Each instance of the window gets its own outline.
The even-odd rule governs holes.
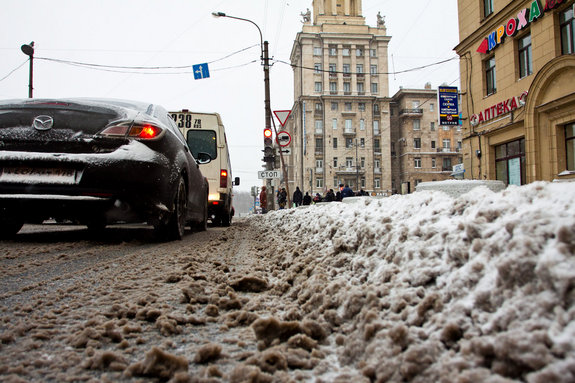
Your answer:
[[[434,149],[436,148],[436,141],[432,140],[431,143],[431,148]]]
[[[374,162],[374,167],[376,171],[381,171],[381,167],[380,165],[381,161],[379,159],[375,159]]]
[[[333,157],[333,167],[336,168],[338,167],[338,159],[337,157]]]
[[[452,163],[451,158],[443,158],[442,171],[451,171],[452,169]]]
[[[329,63],[329,72],[331,76],[336,75],[336,64],[331,63],[330,65]]]
[[[529,34],[519,40],[518,44],[519,74],[519,78],[523,78],[532,74],[533,73],[532,62],[531,39],[531,35]]]
[[[323,103],[315,103],[315,111],[319,113],[321,113],[323,109],[322,104]]]
[[[413,119],[413,130],[420,130],[420,121],[419,119],[415,119],[414,121]]]
[[[493,12],[493,0],[483,0],[483,17],[485,18],[492,14]]]
[[[314,73],[319,74],[321,73],[322,69],[322,64],[320,63],[315,63],[314,66]]]
[[[315,151],[316,153],[320,153],[323,152],[323,138],[316,138],[315,141]]]
[[[436,158],[434,157],[431,158],[432,162],[432,168],[436,168]]]
[[[343,84],[344,94],[351,94],[351,86],[350,82],[344,82]]]
[[[346,157],[346,168],[352,168],[353,166],[353,158],[351,157]]]
[[[486,95],[490,95],[496,93],[496,77],[495,60],[494,56],[484,61],[485,84],[486,86]]]
[[[332,121],[332,128],[333,130],[337,130],[337,118],[333,118]]]
[[[365,138],[360,138],[360,147],[363,148],[365,147]],[[363,168],[363,165],[362,166]]]
[[[187,131],[187,141],[192,154],[196,158],[198,158],[198,153],[203,152],[207,153],[214,159],[217,157],[218,149],[217,149],[216,132],[212,130],[202,130],[192,129]]]
[[[323,134],[323,120],[315,120],[315,133],[318,134]]]
[[[342,50],[342,55],[345,56],[350,56],[350,51],[351,51],[350,47],[343,47]]]
[[[435,131],[435,122],[430,122],[430,129],[431,131]]]
[[[419,157],[415,157],[414,160],[414,168],[421,168],[421,158]]]
[[[358,57],[362,57],[364,55],[364,51],[363,47],[357,47],[356,50],[356,56]]]
[[[333,182],[333,187],[336,188],[339,186],[339,182],[337,178],[338,177],[334,177]]]
[[[338,109],[338,103],[336,102],[331,102],[331,110],[333,111],[337,111]]]
[[[330,93],[332,94],[336,94],[337,92],[337,82],[330,82],[329,87],[330,85]],[[333,103],[332,104],[333,106]],[[337,103],[336,104],[337,106]]]
[[[345,139],[346,141],[346,148],[352,148],[353,146],[353,139],[351,138],[347,138]]]
[[[430,103],[429,111],[432,112],[434,112],[434,103]]]
[[[323,170],[323,160],[321,159],[316,159],[316,170]]]
[[[375,49],[370,49],[370,57],[377,57],[377,50]]]
[[[346,119],[345,122],[344,132],[347,133],[353,133],[352,119]]]
[[[356,67],[356,73],[359,74],[363,74],[363,64],[357,64]]]
[[[379,120],[374,120],[373,123],[373,129],[374,135],[378,135],[380,134],[379,127]]]
[[[374,150],[376,150],[376,151],[380,149],[380,139],[376,139],[378,138],[374,139]]]
[[[560,26],[561,42],[562,54],[571,54],[575,53],[575,26],[574,9],[570,7],[564,11],[560,13]]]
[[[322,92],[322,83],[320,82],[315,82],[315,92],[318,93]]]
[[[379,104],[374,104],[373,106],[373,110],[374,114],[379,113]]]
[[[333,140],[333,148],[336,149],[337,149],[338,145],[338,141],[337,137],[334,137]]]
[[[358,94],[362,95],[366,93],[365,92],[364,83],[362,82],[358,82],[357,84],[357,88]],[[364,109],[362,110],[365,110],[365,106]]]
[[[377,65],[370,65],[370,74],[372,75],[376,75],[377,73]]]
[[[364,189],[366,184],[366,180],[363,176],[361,179],[361,188]]]
[[[344,106],[345,111],[351,111],[352,109],[352,103],[350,102],[346,102],[345,101]]]
[[[361,111],[365,111],[365,104],[364,102],[360,102],[359,104],[358,102],[358,110]]]
[[[521,139],[501,145],[495,146],[496,179],[502,181],[507,185],[520,185],[524,183],[525,179],[525,139]]]
[[[360,119],[360,130],[363,131],[365,130],[365,121],[364,119]]]
[[[343,64],[343,71],[344,75],[349,75],[350,73],[350,64]]]
[[[321,189],[323,189],[323,179],[321,178],[316,178],[316,188]]]
[[[421,138],[414,138],[414,149],[421,149]]]
[[[322,54],[322,48],[320,47],[314,47],[313,50],[313,55],[316,56],[321,56]]]
[[[371,83],[371,93],[373,94],[377,94],[378,92],[378,84],[376,83]]]
[[[575,123],[565,126],[565,134],[566,156],[566,169],[571,171],[575,171]]]
[[[329,55],[332,56],[337,56],[337,46],[331,45],[329,47]]]
[[[451,140],[449,139],[443,139],[443,147],[444,151],[450,151],[451,149]]]

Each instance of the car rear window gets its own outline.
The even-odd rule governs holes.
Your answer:
[[[189,130],[186,137],[188,145],[194,157],[198,159],[198,153],[203,152],[209,154],[213,161],[217,156],[217,139],[216,132],[211,130]]]

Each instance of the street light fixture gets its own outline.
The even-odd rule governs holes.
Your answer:
[[[21,49],[23,53],[30,57],[29,81],[29,98],[33,98],[33,66],[34,46],[34,42],[29,43],[31,44],[25,44],[21,46]]]
[[[261,58],[264,72],[265,98],[264,100],[265,114],[265,129],[271,131],[272,127],[271,107],[270,100],[269,58],[268,41],[264,41],[260,27],[256,23],[251,20],[243,18],[228,15],[223,12],[212,12],[212,15],[217,18],[224,17],[248,22],[254,25],[258,30],[260,37]],[[268,201],[271,201],[271,206],[273,210],[273,191],[271,187],[271,180],[267,179],[267,185]],[[273,170],[273,161],[271,162],[266,162],[266,170]]]

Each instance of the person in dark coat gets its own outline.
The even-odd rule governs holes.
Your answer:
[[[262,188],[259,197],[260,201],[260,205],[262,212],[262,214],[266,214],[267,212],[267,197],[266,186],[262,186]]]
[[[311,205],[312,199],[308,192],[306,192],[305,196],[303,198],[303,205]]]
[[[286,205],[287,201],[287,193],[285,188],[281,188],[280,192],[279,190],[278,201],[279,207],[280,209],[284,209]]]
[[[329,190],[326,194],[324,198],[324,201],[328,202],[332,202],[336,199],[333,189],[329,189]]]
[[[303,195],[299,187],[296,187],[296,191],[293,194],[293,203],[294,203],[296,207],[301,206],[301,205],[303,201]]]
[[[347,197],[352,197],[355,195],[352,189],[346,184],[343,189],[341,194],[342,196],[342,200]]]

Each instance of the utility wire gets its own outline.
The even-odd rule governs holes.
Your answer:
[[[374,73],[368,72],[354,72],[332,71],[328,69],[320,69],[303,66],[297,65],[292,64],[282,60],[273,60],[276,62],[284,64],[289,65],[294,68],[300,68],[308,70],[312,70],[316,72],[326,72],[336,74],[342,74],[353,75],[351,74],[360,75],[364,75],[368,74],[373,75],[392,75],[406,73],[419,70],[438,65],[455,60],[459,59],[459,57],[454,57],[418,67],[413,68],[400,71],[386,72],[378,72]]]
[[[192,68],[194,65],[172,66],[121,66],[98,64],[81,62],[58,59],[43,57],[35,57],[36,59],[61,63],[77,66],[98,68],[117,69],[145,70],[153,70],[176,69],[185,69]],[[223,60],[257,46],[260,44],[256,44],[251,46],[250,46],[234,52],[223,57],[209,62],[207,63],[210,64]],[[117,71],[115,72],[128,73],[138,73],[134,72]]]
[[[25,61],[2,78],[0,80],[1,81],[5,80],[7,78],[23,66],[30,60],[28,59]]]

